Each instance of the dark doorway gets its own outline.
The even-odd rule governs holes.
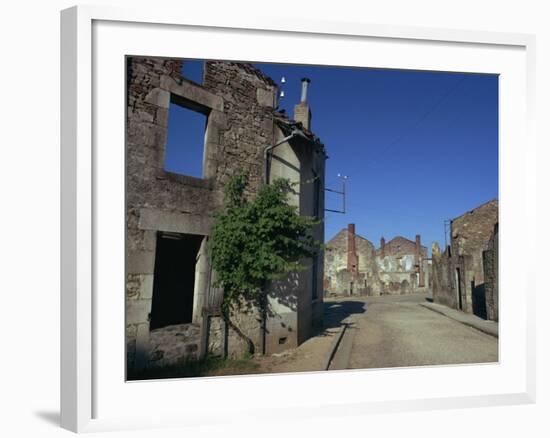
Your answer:
[[[487,319],[486,294],[485,287],[484,283],[477,285],[476,286],[475,281],[471,281],[472,299],[472,310],[475,315],[483,319]]]
[[[158,232],[157,237],[152,306],[150,324],[150,330],[170,325],[188,323],[192,322],[195,275],[197,257],[203,237],[199,235],[168,233]]]
[[[463,309],[462,296],[461,277],[460,272],[460,268],[456,268],[456,287],[458,295],[458,307],[461,311]]]

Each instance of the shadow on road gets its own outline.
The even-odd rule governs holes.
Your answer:
[[[343,323],[345,319],[354,314],[362,314],[366,312],[366,304],[364,301],[344,300],[339,301],[330,301],[324,303],[324,327],[320,334],[322,335],[325,331],[330,329],[340,327]]]

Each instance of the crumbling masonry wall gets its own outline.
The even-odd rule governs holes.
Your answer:
[[[453,281],[452,272],[452,266],[451,259],[448,253],[441,253],[441,251],[438,244],[434,242],[432,246],[432,287],[433,301],[437,303],[445,305],[452,308],[458,308],[456,285]],[[446,250],[449,252],[450,248]]]
[[[386,244],[382,237],[380,249],[376,249],[371,242],[355,233],[355,227],[351,223],[347,229],[342,230],[333,237],[327,244],[327,249],[325,253],[325,274],[324,285],[326,295],[367,295],[371,296],[386,295],[396,295],[428,292],[431,285],[431,264],[427,257],[427,249],[420,244],[420,235],[414,242],[401,236],[396,237]]]
[[[488,243],[487,250],[483,252],[483,261],[485,285],[485,293],[487,314],[487,318],[498,322],[499,318],[498,306],[499,302],[499,283],[498,285],[499,278],[498,271],[499,267],[498,246],[499,239],[498,238],[498,222],[494,228],[493,233]]]
[[[433,274],[433,295],[434,301],[484,318],[494,319],[498,318],[498,275],[498,231],[494,232],[498,219],[498,200],[492,200],[470,211],[451,221],[451,245],[442,253],[435,244],[432,252]]]
[[[371,242],[348,229],[343,229],[334,236],[327,244],[324,255],[325,272],[324,277],[324,285],[325,295],[379,295],[381,286],[378,278],[375,249]],[[352,250],[352,260],[350,260],[350,251],[349,242],[350,238],[355,240]]]
[[[273,98],[276,88],[273,82],[246,64],[211,62],[205,63],[203,87],[181,77],[181,61],[159,58],[129,57],[127,61],[128,100],[127,105],[127,199],[126,210],[127,232],[127,281],[126,296],[127,352],[128,368],[148,366],[150,359],[169,362],[173,356],[179,359],[196,358],[200,347],[200,328],[202,324],[202,308],[208,298],[203,295],[208,288],[210,268],[205,253],[202,271],[197,273],[203,296],[195,294],[195,306],[192,327],[181,327],[149,332],[149,314],[151,310],[156,236],[159,231],[202,235],[206,240],[210,232],[213,214],[221,208],[223,199],[223,186],[232,175],[246,171],[250,177],[249,196],[258,190],[263,174],[263,146],[271,141],[273,134],[272,111]],[[164,151],[170,101],[203,113],[208,117],[205,139],[205,152],[203,164],[203,178],[196,178],[164,171]],[[177,333],[182,350],[175,353],[171,346]],[[259,346],[257,319],[250,317],[255,325],[252,335]]]
[[[379,276],[383,287],[382,294],[401,294],[426,292],[430,289],[431,266],[427,257],[427,248],[421,245],[421,240],[420,235],[416,235],[415,242],[399,235],[386,243],[384,238],[381,238],[380,247],[377,251],[377,260]]]

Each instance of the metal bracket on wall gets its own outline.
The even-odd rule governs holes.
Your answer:
[[[325,191],[327,191],[335,193],[342,196],[342,208],[341,210],[329,209],[325,209],[325,211],[329,212],[333,212],[343,214],[347,213],[346,212],[346,182],[348,178],[348,177],[344,175],[338,174],[338,176],[341,180],[342,184],[342,188],[341,190],[337,190],[328,188],[325,188]]]

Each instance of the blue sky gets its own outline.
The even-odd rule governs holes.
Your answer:
[[[278,83],[283,75],[287,79],[283,87],[285,94],[279,105],[292,117],[294,105],[299,101],[302,77],[311,78],[308,99],[312,113],[312,129],[325,145],[329,156],[326,169],[327,187],[340,188],[338,173],[348,176],[347,189],[347,211],[345,215],[327,212],[325,230],[327,241],[349,223],[355,223],[357,233],[369,239],[378,247],[381,235],[388,241],[398,234],[413,240],[416,233],[421,235],[423,244],[430,247],[432,240],[444,244],[444,220],[454,218],[491,199],[498,197],[498,76],[492,75],[334,67],[266,64],[254,64]],[[200,175],[200,164],[194,170],[180,167],[187,163],[201,163],[204,117],[193,115],[201,120],[199,125],[181,116],[176,108],[170,112],[166,167]],[[201,62],[184,62],[182,72],[186,77],[201,83]],[[340,209],[340,199],[326,192],[326,208]],[[192,134],[190,126],[199,126]]]

